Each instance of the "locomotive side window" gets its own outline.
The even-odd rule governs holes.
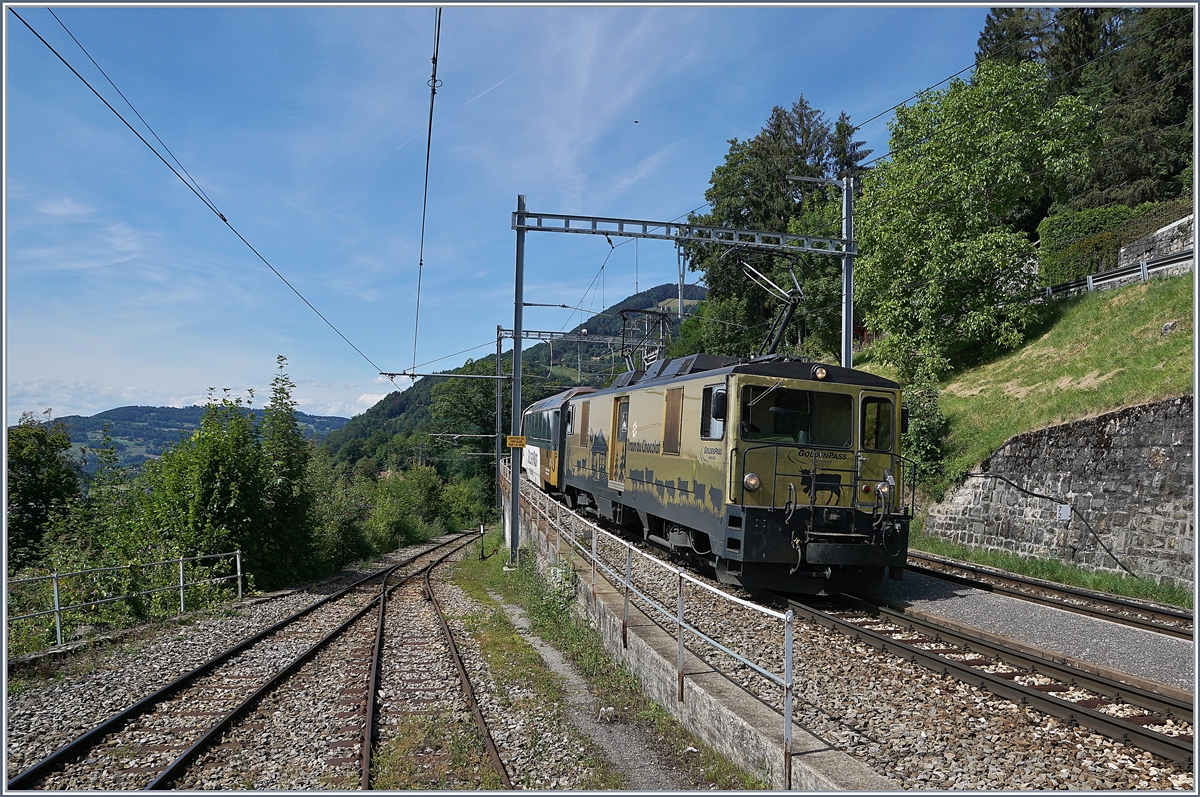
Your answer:
[[[782,388],[778,382],[770,386],[747,385],[742,389],[741,404],[741,435],[743,439],[844,448],[851,446],[853,426],[853,398],[847,394],[806,391]]]
[[[719,407],[724,403],[725,391],[724,385],[712,385],[703,388],[700,428],[700,438],[705,439],[717,440],[723,437],[724,424],[723,413],[716,413],[723,417],[714,417],[714,403]]]
[[[587,440],[589,420],[589,415],[590,401],[583,401],[580,405],[580,424],[579,422],[580,445],[587,446]]]
[[[868,397],[862,401],[862,449],[877,451],[891,451],[893,443],[892,423],[893,417],[893,405],[891,399],[880,397]]]
[[[682,416],[682,408],[684,388],[672,388],[666,391],[665,407],[664,436],[662,450],[664,454],[676,455],[680,454]]]
[[[574,422],[574,409],[573,405],[568,404],[566,411],[565,435],[569,437],[574,433],[573,420]]]

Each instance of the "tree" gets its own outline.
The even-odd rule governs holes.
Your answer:
[[[1174,198],[1191,191],[1191,162],[1193,147],[1193,8],[1156,7],[1124,10],[1105,16],[1101,45],[1107,56],[1083,69],[1078,95],[1099,110],[1096,139],[1091,149],[1091,168],[1074,183],[1072,209],[1109,206],[1118,203],[1132,207],[1147,202]]]
[[[712,208],[708,214],[691,216],[692,223],[831,237],[841,236],[841,199],[838,191],[788,180],[789,176],[833,178],[861,171],[859,164],[869,153],[854,137],[856,130],[844,112],[833,126],[801,96],[790,109],[775,107],[762,130],[749,141],[732,140],[724,162],[714,169],[705,196]],[[706,353],[742,356],[755,352],[780,309],[780,300],[750,281],[741,269],[745,261],[783,287],[792,287],[790,271],[796,275],[806,298],[784,339],[795,342],[803,328],[809,332],[818,349],[827,350],[841,324],[836,313],[829,312],[827,297],[840,290],[841,259],[824,256],[773,258],[713,245],[693,244],[686,247],[692,269],[703,271],[709,291],[706,311],[700,324]]]
[[[17,425],[8,429],[7,492],[6,516],[8,533],[9,567],[25,563],[36,557],[38,547],[52,517],[81,495],[79,463],[68,455],[71,445],[70,434],[62,422],[50,423],[50,410],[45,410],[46,422],[41,421],[31,412],[23,412]]]
[[[311,536],[313,526],[314,496],[306,475],[312,447],[297,422],[292,392],[296,388],[285,371],[287,359],[281,354],[277,358],[277,373],[272,383],[271,399],[264,412],[260,428],[266,522],[260,532],[263,546],[273,572],[272,580],[287,581],[304,575],[310,570]]]
[[[144,526],[143,539],[150,545],[159,537],[173,546],[176,555],[204,555],[242,549],[245,569],[258,577],[260,587],[271,581],[268,574],[273,568],[268,547],[263,545],[260,531],[268,521],[265,494],[265,474],[253,415],[242,412],[245,405],[240,397],[231,399],[226,395],[218,402],[211,393],[198,430],[165,452],[160,460],[145,464],[141,508],[138,514]]]
[[[976,65],[991,61],[1013,64],[1029,61],[1044,61],[1047,46],[1053,39],[1053,29],[1050,9],[1040,8],[1019,8],[991,8],[977,43]]]
[[[880,333],[876,345],[881,359],[897,367],[903,382],[934,383],[967,359],[1006,350],[1019,344],[1034,312],[1024,299],[1036,288],[1036,257],[1021,214],[1035,196],[1085,167],[1079,144],[1087,141],[1088,108],[1076,97],[1046,101],[1044,67],[1029,62],[1012,65],[985,62],[969,83],[954,80],[946,90],[928,93],[911,106],[899,109],[891,126],[890,160],[875,167],[866,179],[864,200],[858,207],[860,259],[856,280],[857,297],[867,309],[867,322]]]

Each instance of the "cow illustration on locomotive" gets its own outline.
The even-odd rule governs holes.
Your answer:
[[[625,371],[607,389],[575,388],[532,404],[523,415],[527,441],[522,467],[536,486],[561,496],[573,507],[594,514],[715,574],[723,582],[747,587],[805,593],[833,593],[877,584],[886,572],[899,580],[906,562],[911,507],[903,507],[901,437],[907,423],[899,384],[866,372],[778,355],[737,359],[700,354],[658,361],[644,370]]]

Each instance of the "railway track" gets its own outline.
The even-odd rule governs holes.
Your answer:
[[[1116,679],[1117,674],[1101,674],[1096,667],[1086,670],[1031,654],[1024,646],[1008,644],[1013,641],[965,627],[956,628],[906,614],[903,609],[850,596],[840,596],[837,608],[821,608],[776,594],[773,599],[793,609],[799,616],[882,650],[1042,712],[1190,767],[1193,754],[1193,703],[1190,694],[1167,687],[1153,690]]]
[[[336,668],[344,684],[341,692],[354,710],[334,719],[344,722],[327,742],[335,758],[324,763],[338,765],[336,749],[357,746],[361,757],[351,769],[369,773],[370,740],[374,737],[374,697],[382,648],[382,610],[376,623],[369,610],[388,607],[387,596],[422,575],[426,594],[433,595],[428,576],[434,566],[475,538],[469,534],[417,555],[358,581],[234,646],[101,723],[11,779],[8,789],[57,788],[159,789],[182,783],[194,788],[219,784],[206,780],[193,765],[233,757],[253,761],[252,740],[262,734],[270,718],[253,710],[269,698],[277,702],[305,687],[304,671],[315,667]],[[299,714],[285,715],[281,721],[295,723]],[[286,683],[299,688],[279,689]],[[348,718],[358,711],[358,721]]]
[[[917,573],[1073,612],[1192,641],[1194,637],[1194,615],[1190,611],[1132,600],[1093,591],[1017,575],[981,566],[910,550],[908,569]]]

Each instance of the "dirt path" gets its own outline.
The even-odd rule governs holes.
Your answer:
[[[596,742],[625,777],[625,789],[632,791],[676,791],[689,788],[680,775],[657,759],[653,745],[634,728],[623,723],[603,722],[600,717],[603,708],[595,703],[585,680],[561,654],[530,631],[530,624],[523,610],[506,603],[495,593],[489,593],[505,611],[517,631],[539,654],[548,666],[564,680],[568,697],[569,716],[579,730]]]

